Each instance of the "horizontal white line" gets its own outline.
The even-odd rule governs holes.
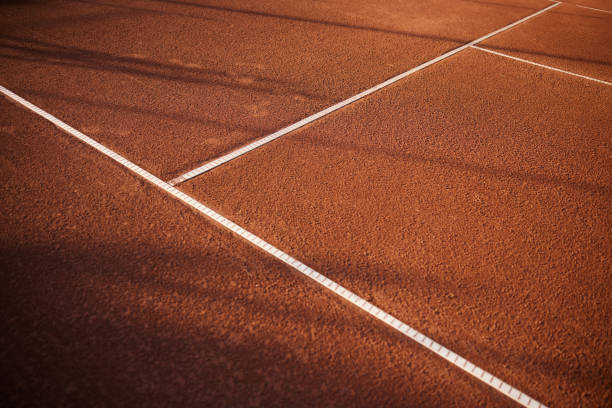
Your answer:
[[[582,78],[583,79],[594,81],[605,85],[612,86],[612,83],[608,82],[602,80],[579,74],[556,68],[538,63],[527,60],[513,56],[488,49],[473,45],[472,48],[492,54],[514,60],[529,64],[543,68],[562,73]]]
[[[455,353],[445,348],[436,347],[437,343],[389,314],[376,307],[362,298],[351,292],[285,253],[271,245],[184,193],[160,179],[108,148],[68,125],[64,122],[0,85],[0,92],[9,98],[44,118],[63,130],[140,176],[157,187],[250,242],[257,247],[269,253],[295,270],[310,278],[315,282],[347,300],[367,313],[415,341],[436,354],[467,372],[471,375],[514,400],[523,406],[527,406],[524,401],[530,401],[530,406],[545,407],[544,405],[471,363],[466,364],[466,360]],[[495,387],[494,382],[501,383],[502,387]]]
[[[407,71],[397,75],[375,86],[323,110],[271,134],[220,157],[212,160],[167,182],[174,186],[200,175],[266,144],[282,136],[295,130],[350,104],[384,88],[406,77],[449,57],[458,53],[471,46],[481,42],[543,13],[559,5],[559,3],[555,3],[541,10],[508,25],[452,50]]]

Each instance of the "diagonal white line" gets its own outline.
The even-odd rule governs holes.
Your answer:
[[[488,49],[473,45],[472,48],[475,49],[492,54],[510,59],[518,61],[543,68],[562,73],[582,78],[588,80],[594,81],[605,85],[612,86],[612,83],[608,82],[602,80],[579,74],[538,63],[520,58]]]
[[[586,6],[570,2],[566,2],[553,0],[548,0],[546,1],[553,2],[557,2],[562,4],[566,4],[582,8],[587,9],[593,10],[601,12],[608,13],[612,14],[612,11],[596,8]]]
[[[413,340],[491,387],[507,396],[525,407],[545,408],[545,406],[503,381],[473,364],[387,313],[292,257],[271,245],[184,193],[150,173],[52,115],[0,85],[0,92],[9,98],[49,121],[66,132],[82,141],[167,193],[214,221],[233,232],[292,268],[345,299],[362,310]]]
[[[539,15],[561,4],[557,2],[541,10],[459,47],[445,53],[405,72],[397,75],[375,86],[323,110],[271,134],[257,140],[234,151],[208,162],[201,166],[187,172],[169,181],[169,185],[176,185],[198,176],[210,170],[245,154],[297,129],[315,121],[327,115],[388,86],[406,77],[460,52],[469,47],[485,40]]]
[[[585,6],[576,4],[576,6],[581,8],[593,10],[606,13],[612,14],[612,11],[605,10],[596,8],[590,7]]]

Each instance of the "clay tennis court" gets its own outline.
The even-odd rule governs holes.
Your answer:
[[[180,0],[57,0],[0,3],[0,167],[2,171],[0,355],[3,393],[10,406],[447,406],[605,407],[612,404],[612,17],[610,0],[554,2],[545,0],[332,0],[328,1]]]

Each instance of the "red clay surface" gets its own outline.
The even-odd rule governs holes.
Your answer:
[[[497,29],[546,6],[545,1],[495,2],[438,0],[430,2],[337,2],[318,6],[309,1],[287,2],[273,7],[257,2],[232,2],[224,5],[179,1],[122,2],[78,0],[3,5],[0,21],[0,78],[2,84],[36,103],[163,178],[169,178],[260,136],[277,130],[466,42]]]
[[[335,280],[544,403],[554,406],[608,406],[611,398],[612,361],[610,301],[612,257],[611,227],[612,169],[612,91],[609,87],[470,50],[409,78],[384,91],[183,185],[183,190],[196,196],[229,218]]]
[[[494,37],[482,43],[484,47],[557,68],[607,81],[612,83],[612,14],[608,14],[577,7],[569,4],[562,4],[533,20],[528,21],[506,34]]]
[[[332,296],[294,272],[191,211],[36,116],[0,99],[1,167],[3,177],[0,239],[2,276],[0,288],[0,389],[7,406],[380,406],[512,406],[510,400],[470,378],[437,357]]]
[[[612,231],[612,97],[610,88],[469,49],[390,88],[180,187],[274,244],[542,402],[556,406],[610,406],[612,402],[611,304]],[[156,405],[160,406],[515,406],[510,400],[380,324],[137,178],[31,113],[0,100],[2,207],[0,218],[0,349],[2,392],[14,406]],[[546,0],[314,1],[148,1],[78,0],[45,2],[5,2],[0,9],[0,82],[161,177],[168,178],[246,142],[280,128],[470,40],[550,5]],[[501,35],[499,49],[517,47],[526,57],[568,61],[580,69],[609,73],[607,15],[565,6]],[[566,26],[562,33],[550,19]]]

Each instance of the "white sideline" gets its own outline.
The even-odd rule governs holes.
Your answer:
[[[462,51],[467,48],[481,42],[543,13],[561,4],[557,2],[556,3],[530,15],[461,46],[445,53],[405,72],[397,75],[375,86],[323,110],[271,134],[266,136],[227,154],[208,162],[201,166],[187,172],[169,181],[167,183],[174,186],[198,176],[210,170],[249,152],[280,137],[350,104],[392,84],[412,74]]]
[[[602,80],[579,74],[545,65],[527,60],[506,54],[495,51],[477,46],[473,45],[471,48],[499,56],[518,61],[550,70],[570,75],[597,82],[605,85],[612,86],[612,83],[608,82]]]
[[[235,233],[289,266],[345,299],[374,317],[408,337],[498,391],[524,406],[532,408],[546,408],[541,403],[470,362],[387,313],[321,274],[273,246],[202,204],[193,198],[153,175],[135,164],[45,111],[0,85],[0,92],[7,97],[44,118],[56,126],[107,156],[162,190]]]

